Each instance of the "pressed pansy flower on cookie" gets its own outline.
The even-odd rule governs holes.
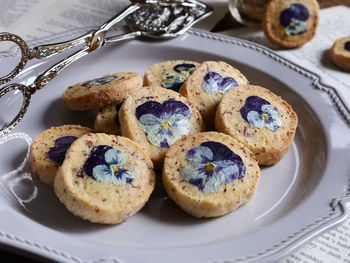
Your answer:
[[[98,86],[105,85],[109,83],[118,77],[114,75],[109,75],[101,78],[99,78],[92,80],[91,80],[81,85],[84,86]]]
[[[163,168],[162,179],[163,184],[170,198],[183,209],[190,214],[199,217],[214,217],[224,215],[239,207],[249,201],[252,197],[259,181],[260,171],[256,160],[250,151],[244,147],[231,137],[221,133],[213,132],[207,132],[188,135],[178,141],[170,147],[166,155]]]
[[[163,62],[153,65],[146,70],[144,81],[145,86],[161,86],[164,88],[170,89],[178,92],[180,88],[185,81],[192,73],[199,64],[197,62],[181,60],[176,60],[170,61]]]
[[[161,166],[165,153],[172,144],[185,135],[192,133],[204,131],[205,127],[204,123],[200,114],[194,105],[188,100],[176,92],[160,87],[144,87],[143,89],[132,94],[123,104],[119,113],[119,118],[121,126],[121,134],[131,139],[141,146],[150,157],[157,167]]]
[[[190,125],[189,121],[191,118],[191,113],[189,107],[185,104],[179,101],[173,100],[168,100],[162,103],[154,101],[148,101],[136,108],[136,116],[140,123],[142,128],[145,132],[149,141],[153,144],[159,147],[167,148],[184,135],[188,134],[190,131]]]
[[[271,41],[283,47],[289,48],[298,47],[306,43],[312,39],[316,33],[319,19],[319,6],[317,0],[272,0],[267,2],[263,22],[263,28],[266,35]]]
[[[48,154],[49,159],[57,163],[58,164],[62,164],[63,160],[64,162],[65,155],[67,151],[71,145],[78,137],[74,136],[64,136],[60,137],[54,141],[54,146],[49,149]]]
[[[333,45],[330,51],[330,57],[333,63],[335,64],[342,69],[350,72],[350,36],[348,36],[336,40]]]
[[[222,143],[211,141],[207,142],[204,142],[198,147],[193,148],[188,151],[187,150],[186,159],[189,163],[183,168],[182,173],[186,181],[198,187],[202,191],[208,193],[218,191],[223,184],[228,184],[237,179],[240,179],[244,177],[246,169],[241,158]]]
[[[83,218],[97,223],[114,224],[125,221],[144,206],[154,188],[155,182],[155,176],[152,163],[146,154],[133,142],[127,138],[113,135],[109,135],[101,133],[89,133],[77,139],[72,145],[68,151],[65,159],[56,176],[54,184],[54,189],[56,194],[62,203],[74,214]]]
[[[86,174],[94,179],[99,182],[110,183],[117,185],[130,184],[134,180],[135,174],[132,167],[126,166],[127,158],[124,153],[109,146],[105,145],[98,145],[92,149],[91,154],[84,164],[83,169]]]
[[[258,128],[262,128],[265,127],[275,132],[282,124],[281,118],[279,113],[276,107],[272,106],[269,102],[257,96],[251,96],[246,99],[245,104],[240,110],[242,117],[248,122],[252,125]]]
[[[302,4],[296,3],[292,3],[290,7],[282,11],[280,15],[280,23],[285,29],[285,34],[289,36],[294,35],[299,35],[305,33],[307,30],[307,26],[305,22],[309,17],[309,12],[306,6]]]
[[[237,86],[248,84],[248,80],[246,78],[239,70],[224,62],[220,61],[206,61],[196,68],[194,72],[189,76],[180,90],[180,93],[192,101],[195,102],[209,128],[214,128],[214,123],[216,107],[222,97],[228,90],[233,89]]]
[[[30,162],[31,168],[34,174],[39,177],[41,181],[52,186],[58,169],[65,159],[67,150],[68,150],[73,142],[79,137],[87,133],[92,132],[92,129],[84,127],[77,125],[63,125],[65,126],[53,127],[47,130],[46,130],[36,137],[31,146],[30,153]]]
[[[100,78],[97,78],[89,81],[85,81],[74,85],[66,89],[62,96],[62,100],[67,108],[78,111],[89,110],[97,108],[103,108],[113,104],[119,103],[125,100],[131,92],[142,88],[143,80],[139,74],[132,72],[119,72],[112,74],[108,74]]]
[[[225,133],[235,138],[242,143],[253,152],[260,165],[272,165],[276,163],[285,155],[289,148],[294,137],[298,121],[297,116],[289,104],[280,97],[268,90],[259,86],[246,85],[237,87],[227,92],[223,97],[217,109],[215,121],[215,125],[218,131]]]

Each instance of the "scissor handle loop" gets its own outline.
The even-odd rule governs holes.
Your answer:
[[[16,90],[21,92],[23,97],[23,100],[21,108],[18,113],[10,123],[2,127],[0,127],[0,138],[5,135],[9,133],[21,120],[26,112],[30,102],[32,93],[29,87],[28,87],[24,85],[15,83],[16,84],[11,84],[4,87],[0,89],[0,99],[4,96],[11,91],[15,91]]]
[[[21,59],[17,66],[8,74],[7,75],[0,78],[0,85],[2,85],[10,81],[16,76],[17,76],[22,69],[23,69],[30,57],[30,53],[31,53],[29,48],[25,42],[22,38],[14,34],[5,32],[1,32],[0,35],[0,42],[9,41],[14,43],[20,48],[21,52]]]

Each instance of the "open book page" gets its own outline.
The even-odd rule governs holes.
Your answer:
[[[350,263],[350,217],[344,224],[336,229],[329,232],[317,238],[309,243],[297,252],[291,255],[286,259],[283,260],[279,263]]]
[[[7,31],[18,35],[27,40],[31,40],[44,37],[55,34],[74,29],[91,26],[99,26],[111,17],[119,12],[130,4],[131,2],[127,0],[77,0],[73,1],[69,0],[0,0],[0,6],[2,7],[0,11],[0,32]],[[208,18],[196,24],[196,27],[207,30],[211,30],[227,11],[227,0],[205,0],[206,3],[214,6],[214,13]],[[118,25],[123,25],[122,20]]]
[[[16,18],[9,22],[0,20],[0,31],[7,31],[18,35],[27,40],[31,40],[44,37],[66,31],[78,28],[92,26],[98,26],[127,6],[130,2],[127,0],[101,0],[97,1],[93,0],[77,0],[73,1],[67,0],[0,0],[0,6],[8,5],[8,8],[0,10],[0,17],[10,17],[14,13]],[[16,2],[20,2],[20,6],[16,7]],[[10,4],[14,1],[14,5]]]
[[[342,71],[331,62],[328,55],[329,51],[336,39],[350,35],[350,8],[343,6],[337,6],[321,10],[320,22],[316,36],[309,42],[300,48],[288,50],[283,50],[268,41],[261,29],[260,26],[243,28],[224,31],[219,33],[245,39],[261,44],[275,50],[279,54],[304,67],[316,73],[321,77],[325,84],[335,87],[340,92],[350,108],[350,73]]]

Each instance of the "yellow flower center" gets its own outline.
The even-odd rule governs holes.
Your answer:
[[[162,125],[162,129],[164,130],[168,129],[170,125],[169,122],[163,122]]]
[[[215,168],[215,164],[213,162],[209,162],[211,163],[206,164],[205,169],[206,172],[212,172]]]
[[[262,115],[265,120],[268,121],[270,120],[268,119],[270,119],[268,115],[264,113],[263,115]]]
[[[119,167],[117,165],[113,165],[112,168],[112,169],[115,173],[119,173],[120,171]]]
[[[290,24],[291,27],[294,27],[295,24],[292,22]]]

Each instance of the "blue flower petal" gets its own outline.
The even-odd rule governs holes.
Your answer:
[[[89,85],[95,86],[99,86],[104,85],[109,83],[118,77],[116,76],[105,76],[107,77],[98,78],[87,82],[81,85],[84,86],[91,86]]]
[[[92,171],[93,178],[97,181],[100,182],[108,183],[112,181],[113,175],[113,174],[110,168],[106,165],[98,165],[94,167]]]
[[[247,119],[250,124],[258,128],[263,128],[265,125],[264,119],[263,118],[259,112],[255,111],[250,111],[247,116]]]
[[[111,149],[109,149],[105,154],[105,159],[108,164],[117,164],[122,165],[126,163],[126,158],[124,154],[122,154],[122,152],[113,148]]]

